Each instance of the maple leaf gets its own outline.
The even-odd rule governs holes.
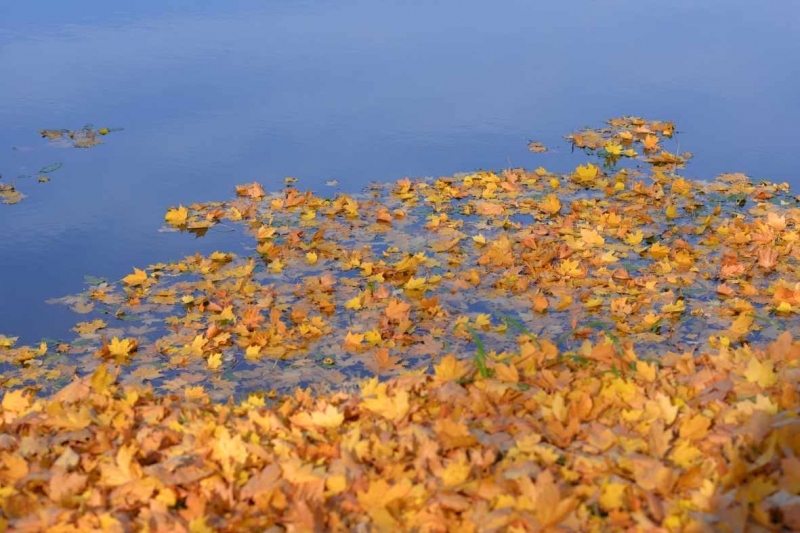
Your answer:
[[[471,370],[469,366],[466,362],[458,360],[454,355],[448,354],[441,359],[440,363],[434,366],[434,370],[436,378],[441,381],[451,381],[460,379],[466,376]]]
[[[360,294],[347,301],[344,305],[345,309],[352,310],[356,311],[362,309],[362,295]]]
[[[409,304],[399,299],[392,299],[389,303],[385,311],[386,316],[391,320],[397,322],[401,322],[408,319],[411,308]]]
[[[670,219],[675,219],[680,217],[680,214],[679,214],[675,205],[669,205],[666,207],[665,214],[666,218],[672,220]]]
[[[544,313],[548,309],[549,303],[548,299],[541,293],[537,293],[531,297],[533,304],[533,308],[536,312],[540,313]]]
[[[563,276],[580,277],[584,274],[580,267],[580,260],[565,260],[561,262],[558,268],[559,273]]]
[[[321,411],[315,411],[311,413],[303,411],[291,417],[292,423],[299,426],[306,427],[335,428],[341,426],[344,420],[344,414],[335,407],[329,404]]]
[[[469,477],[471,470],[471,465],[465,460],[463,456],[459,456],[456,460],[450,461],[440,475],[444,487],[448,488],[452,488],[465,482]]]
[[[51,500],[56,503],[62,503],[82,492],[88,483],[88,476],[76,472],[72,473],[61,471],[55,473],[50,479],[48,485],[48,494]]]
[[[501,215],[505,213],[505,208],[501,204],[488,202],[479,202],[476,206],[476,211],[479,215],[490,216],[497,215]]]
[[[623,146],[618,143],[613,142],[609,142],[604,145],[605,151],[610,155],[614,156],[618,156],[622,154]]]
[[[577,506],[578,501],[573,497],[562,498],[559,488],[549,470],[545,470],[537,476],[535,484],[527,477],[522,477],[518,482],[520,486],[520,491],[528,500],[533,507],[539,527],[546,528],[558,523]]]
[[[361,404],[364,408],[377,414],[394,422],[398,422],[404,418],[410,409],[409,396],[408,392],[401,389],[394,392],[391,396],[388,393],[386,383],[380,383],[374,378],[362,384],[361,394],[363,398]]]
[[[594,180],[598,177],[600,173],[600,169],[596,166],[590,163],[585,164],[577,167],[575,171],[574,175],[578,180],[580,182],[590,182]]]
[[[247,459],[249,454],[243,441],[241,435],[231,435],[229,429],[223,426],[218,426],[214,432],[214,441],[212,447],[212,458],[224,464],[236,464],[240,465],[244,464]]]
[[[359,334],[348,331],[344,339],[343,348],[347,350],[353,351],[357,351],[363,348],[362,343],[364,341],[365,335],[363,334]]]
[[[625,498],[627,491],[627,484],[613,482],[611,483],[606,483],[602,486],[599,501],[601,508],[607,511],[611,511],[622,508],[625,504]]]
[[[221,366],[222,362],[222,354],[218,352],[212,354],[208,356],[207,361],[207,365],[209,369],[213,370],[217,370]]]
[[[372,480],[366,490],[357,492],[357,499],[359,504],[368,514],[376,527],[383,531],[398,531],[402,529],[401,525],[392,515],[387,508],[397,500],[403,499],[411,493],[413,487],[409,479],[403,478],[392,486],[384,479]]]
[[[244,196],[258,199],[263,197],[266,195],[264,189],[258,182],[254,182],[250,184],[236,186],[236,191],[239,196]]]
[[[658,242],[656,242],[649,248],[649,252],[650,256],[654,259],[662,259],[668,256],[670,249]]]
[[[3,410],[12,413],[20,413],[26,410],[30,405],[30,399],[23,389],[18,389],[17,390],[11,391],[5,393],[2,402],[2,406]]]
[[[123,358],[127,357],[130,353],[136,349],[137,343],[135,339],[123,339],[121,340],[114,336],[108,346],[109,355],[116,357]]]
[[[778,379],[774,371],[772,362],[768,361],[760,361],[754,357],[752,357],[749,362],[745,371],[744,375],[747,380],[752,383],[756,383],[763,388],[768,388],[777,383]]]
[[[372,360],[367,362],[366,365],[369,369],[378,374],[388,371],[396,370],[400,368],[405,364],[401,357],[389,354],[389,348],[380,348],[374,352]]]
[[[403,288],[408,291],[416,291],[420,290],[425,289],[428,281],[426,277],[421,277],[417,278],[411,277],[406,283]]]
[[[596,230],[584,228],[580,230],[582,240],[590,247],[601,247],[605,245],[605,240]]]
[[[540,209],[552,215],[557,214],[561,209],[561,202],[555,194],[547,194],[543,199],[538,205]]]
[[[547,148],[540,142],[529,142],[527,146],[528,150],[529,150],[535,153],[542,153],[547,152]]]
[[[637,230],[636,232],[628,234],[625,238],[625,242],[631,246],[635,246],[639,245],[642,241],[644,237],[642,230]]]
[[[185,225],[187,220],[188,214],[188,209],[187,209],[181,205],[177,208],[170,208],[167,212],[165,216],[165,221],[171,225],[177,227]]]
[[[645,151],[650,152],[659,150],[659,139],[657,135],[648,134],[642,141]]]
[[[89,322],[79,322],[72,330],[82,335],[90,335],[94,333],[98,330],[106,327],[107,323],[100,319],[96,319]]]
[[[130,286],[138,286],[143,284],[147,282],[148,278],[147,273],[143,270],[138,269],[134,267],[134,273],[127,276],[122,279],[123,282]]]
[[[777,265],[779,256],[778,251],[773,248],[769,247],[762,247],[758,249],[758,262],[759,266],[768,271],[774,270],[775,266]]]
[[[135,480],[141,477],[141,469],[138,463],[133,460],[137,450],[133,444],[127,446],[123,446],[118,449],[114,463],[100,464],[100,470],[102,475],[101,484],[112,487],[120,486]]]

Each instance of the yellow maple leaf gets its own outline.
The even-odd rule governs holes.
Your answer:
[[[650,247],[649,252],[650,256],[655,259],[661,259],[666,257],[669,253],[669,247],[665,246],[658,242],[656,242]]]
[[[123,485],[141,477],[141,468],[138,462],[133,460],[137,450],[134,443],[127,446],[123,446],[118,449],[116,456],[116,462],[112,464],[105,463],[100,465],[100,470],[102,474],[101,483],[106,486],[115,487]]]
[[[407,283],[403,286],[405,290],[412,291],[417,291],[426,288],[427,282],[427,277],[420,277],[418,278],[412,277],[406,282]]]
[[[187,220],[188,214],[188,210],[181,205],[177,208],[170,208],[167,212],[165,216],[165,221],[171,225],[176,227],[185,225]]]
[[[434,366],[435,375],[437,380],[442,381],[450,381],[460,379],[467,375],[469,372],[469,366],[466,362],[458,360],[454,355],[449,354],[442,358],[439,364]]]
[[[583,275],[583,272],[580,267],[580,260],[572,260],[566,259],[561,262],[558,268],[559,273],[563,276],[567,276],[578,277]]]
[[[128,356],[135,346],[135,341],[132,339],[125,339],[121,340],[114,336],[111,341],[108,345],[109,354],[113,356],[120,357],[124,357]]]
[[[474,321],[474,325],[476,328],[487,329],[491,326],[491,314],[480,314],[475,317]]]
[[[554,194],[547,194],[538,205],[540,209],[551,215],[555,215],[560,211],[562,206],[560,201],[558,197]]]
[[[409,394],[406,390],[401,389],[396,391],[390,396],[387,391],[388,387],[387,383],[379,383],[377,378],[373,378],[362,385],[362,395],[363,399],[361,404],[364,408],[377,414],[391,421],[398,422],[404,418],[410,409]]]
[[[606,264],[611,264],[615,263],[619,261],[619,259],[615,254],[613,251],[608,251],[604,253],[603,254],[600,258],[601,261]]]
[[[207,398],[207,395],[202,385],[198,385],[184,388],[184,397],[188,400],[203,400]]]
[[[605,151],[610,155],[614,156],[618,156],[622,154],[623,148],[621,144],[614,142],[607,142],[604,146]]]
[[[144,284],[148,279],[146,271],[134,268],[134,273],[127,276],[122,279],[123,282],[130,286],[136,286]]]
[[[90,322],[79,322],[72,330],[82,335],[87,335],[95,333],[98,329],[102,329],[106,327],[107,323],[100,319],[96,319]]]
[[[683,419],[679,434],[681,438],[687,441],[695,441],[703,439],[706,436],[711,425],[711,420],[701,413],[699,413],[692,417]]]
[[[338,474],[340,475],[332,475],[326,478],[325,482],[325,486],[327,490],[327,494],[334,495],[339,494],[345,491],[347,487],[347,479],[345,475]]]
[[[219,314],[213,317],[215,321],[227,321],[234,322],[236,318],[233,312],[233,306],[229,305],[224,308]]]
[[[7,337],[3,335],[0,335],[0,348],[8,348],[12,347],[15,343],[17,341],[18,337]]]
[[[343,347],[346,350],[356,351],[362,348],[362,343],[365,339],[365,335],[361,334],[353,333],[348,331],[344,340]]]
[[[19,413],[27,409],[30,404],[30,398],[25,393],[24,389],[17,389],[17,390],[6,392],[2,401],[2,406],[3,410],[12,412]]]
[[[445,487],[450,488],[461,484],[468,479],[471,469],[471,465],[460,456],[457,460],[450,461],[450,462],[441,473],[440,476]]]
[[[635,365],[637,375],[649,383],[655,382],[656,378],[657,371],[657,367],[655,363],[648,363],[644,361],[637,361]]]
[[[655,151],[658,149],[659,139],[656,135],[647,134],[642,141],[643,146],[644,144],[645,151]]]
[[[605,241],[603,237],[594,229],[590,229],[582,228],[580,231],[582,240],[585,244],[590,247],[600,247],[604,245]]]
[[[683,299],[677,299],[676,301],[670,304],[667,304],[662,307],[662,312],[667,313],[683,313],[685,310],[685,303]]]
[[[345,309],[354,310],[359,310],[362,308],[361,301],[361,294],[347,301],[344,305]]]
[[[222,354],[218,352],[212,354],[208,356],[207,361],[207,365],[209,369],[213,370],[217,370],[221,366],[222,362]]]
[[[612,482],[610,483],[605,483],[601,489],[601,495],[599,499],[599,504],[604,510],[609,511],[619,509],[625,506],[625,498],[627,490],[627,484]]]
[[[212,447],[212,457],[217,460],[222,461],[231,461],[238,464],[244,464],[249,454],[243,441],[242,436],[238,434],[231,436],[230,431],[225,426],[218,426],[214,432],[214,443]]]
[[[379,330],[374,329],[368,331],[364,333],[364,338],[370,345],[375,346],[382,342],[382,336]]]
[[[585,182],[590,182],[594,180],[599,174],[600,168],[590,163],[588,163],[584,166],[578,166],[575,171],[574,176],[578,177],[578,181]]]
[[[671,220],[672,219],[679,218],[680,216],[675,205],[671,204],[666,207],[665,214],[666,218]]]
[[[109,373],[108,368],[106,364],[100,364],[92,375],[90,382],[91,382],[92,388],[95,392],[100,393],[107,391],[109,386],[114,382],[116,378],[115,374]]]
[[[252,345],[245,348],[245,358],[249,361],[256,361],[260,359],[261,353],[261,346],[257,345]]]
[[[626,243],[632,246],[639,245],[642,241],[644,236],[642,230],[637,230],[636,232],[630,233],[624,239]]]
[[[316,411],[311,414],[311,421],[313,425],[324,428],[335,428],[341,426],[344,420],[344,414],[335,407],[329,404],[323,411]]]
[[[755,383],[764,388],[770,387],[776,384],[778,380],[777,376],[774,371],[773,363],[770,361],[761,362],[753,356],[750,361],[744,374],[745,378],[751,383]]]
[[[307,264],[315,265],[318,261],[318,255],[314,252],[307,252],[305,256],[305,260]]]

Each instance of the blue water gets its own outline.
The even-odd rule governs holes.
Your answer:
[[[0,333],[21,335],[25,341],[65,336],[78,317],[64,307],[45,304],[47,299],[81,291],[85,274],[117,279],[139,266],[238,244],[239,235],[212,231],[207,238],[158,232],[168,206],[232,197],[234,184],[259,179],[268,188],[280,188],[286,175],[300,178],[300,186],[324,192],[326,180],[338,179],[343,190],[357,190],[371,180],[393,180],[407,176],[435,176],[512,165],[567,170],[582,162],[561,138],[573,129],[626,113],[677,122],[681,149],[696,153],[686,173],[699,179],[734,170],[800,187],[796,129],[800,121],[800,3],[795,0],[628,2],[445,1],[429,2],[356,1],[218,2],[214,7],[186,1],[72,2],[42,1],[0,3],[0,169],[5,181],[57,162],[65,163],[46,185],[29,178],[15,183],[29,197],[15,206],[0,205]],[[90,151],[49,146],[36,132],[43,128],[79,128],[86,124],[124,128]],[[555,150],[541,156],[526,151],[527,140],[541,141]]]

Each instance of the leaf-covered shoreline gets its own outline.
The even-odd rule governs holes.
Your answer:
[[[473,366],[450,355],[441,359],[431,375],[408,375],[385,382],[365,381],[360,392],[316,396],[300,390],[269,408],[258,395],[238,404],[217,404],[189,389],[185,396],[158,396],[134,387],[118,387],[104,365],[92,376],[76,381],[50,399],[32,398],[21,391],[6,393],[2,406],[0,507],[6,524],[19,531],[213,531],[316,530],[523,531],[543,530],[736,531],[746,526],[800,528],[800,394],[800,344],[786,333],[764,350],[722,348],[715,353],[667,355],[657,370],[627,354],[634,369],[618,377],[602,357],[582,363],[560,356],[552,343],[529,344],[507,363],[487,362],[494,377],[485,379]],[[766,382],[752,370],[754,364],[771,366],[777,379]]]

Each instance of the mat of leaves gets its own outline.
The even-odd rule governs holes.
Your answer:
[[[271,195],[256,183],[239,187],[237,200],[169,209],[167,225],[200,234],[216,226],[237,227],[254,238],[252,254],[217,253],[136,270],[117,284],[97,280],[86,293],[61,300],[88,318],[76,326],[77,340],[16,347],[13,338],[0,336],[0,361],[6,393],[2,403],[0,511],[15,528],[206,530],[230,529],[523,530],[543,529],[725,530],[744,526],[800,528],[800,391],[800,347],[796,341],[800,295],[797,272],[800,211],[786,184],[753,183],[744,175],[726,175],[705,184],[678,175],[689,154],[671,154],[660,146],[674,135],[673,124],[627,118],[569,136],[573,144],[600,159],[565,175],[517,169],[375,186],[365,193],[327,199],[291,187]]]

